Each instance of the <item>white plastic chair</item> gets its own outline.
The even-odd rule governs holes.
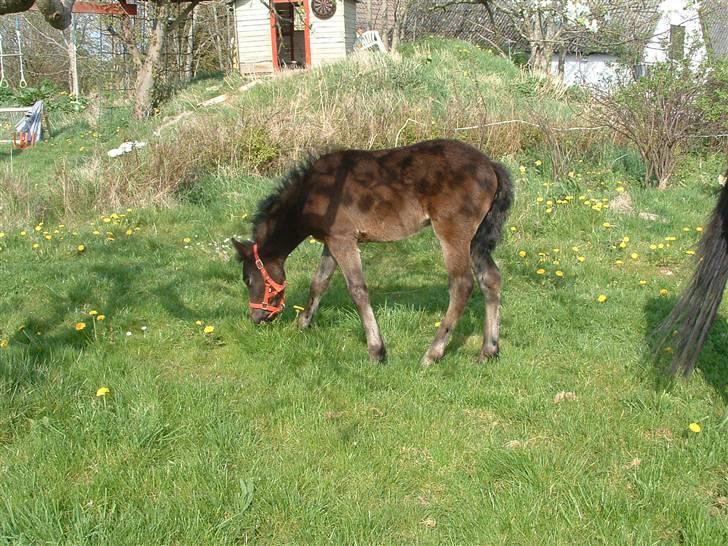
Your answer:
[[[358,39],[358,44],[361,50],[365,50],[375,48],[382,52],[386,52],[386,48],[377,30],[370,30],[361,34]]]

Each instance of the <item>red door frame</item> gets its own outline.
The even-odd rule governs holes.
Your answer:
[[[310,67],[311,63],[310,32],[310,13],[309,0],[273,0],[271,7],[275,10],[275,4],[295,4],[299,3],[303,4],[304,12],[304,47],[306,68]],[[280,70],[280,65],[278,59],[278,35],[276,27],[276,17],[271,10],[270,16],[272,55],[273,66],[274,70]]]

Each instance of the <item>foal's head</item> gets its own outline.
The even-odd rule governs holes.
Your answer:
[[[258,254],[257,246],[251,241],[239,241],[232,239],[233,245],[237,253],[237,258],[242,264],[243,279],[248,289],[251,320],[256,324],[271,321],[282,312],[285,305],[285,292],[286,282],[283,261],[279,259],[272,259],[263,263]]]

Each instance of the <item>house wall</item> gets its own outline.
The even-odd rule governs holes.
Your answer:
[[[345,11],[344,15],[345,23],[345,39],[346,53],[348,54],[352,52],[354,47],[354,43],[356,39],[357,17],[357,2],[346,0],[344,4]]]
[[[615,63],[617,57],[607,54],[598,54],[584,55],[570,54],[566,56],[564,70],[564,83],[568,85],[600,85],[606,83],[609,79],[613,79],[617,74]],[[558,74],[558,55],[553,56],[551,66],[551,73],[555,75]]]
[[[240,70],[242,74],[273,72],[273,67],[270,16],[269,12],[265,5],[258,0],[236,0],[234,7],[238,56]]]
[[[685,27],[685,50],[686,56],[690,49],[695,47],[695,51],[692,57],[692,61],[697,64],[705,58],[706,53],[702,35],[702,24],[696,7],[688,0],[662,0],[659,10],[661,14],[652,37],[645,48],[643,59],[645,63],[654,63],[668,60],[670,32],[670,25],[681,25]]]
[[[310,14],[311,63],[315,66],[345,58],[348,52],[352,51],[356,21],[356,9],[354,0],[339,0],[335,14],[331,18],[323,20],[316,17],[312,10]],[[347,32],[347,19],[353,18],[353,26],[351,33]],[[346,34],[352,34],[351,38]]]
[[[269,9],[259,0],[236,0],[234,6],[235,10],[236,32],[239,66],[242,74],[273,72],[273,58]],[[353,45],[356,38],[356,2],[352,0],[339,0],[334,16],[326,20],[319,19],[310,11],[310,34],[311,64],[315,66],[345,58],[353,49]],[[303,64],[305,60],[304,32],[295,32],[294,43],[296,60]],[[284,49],[289,44],[283,44]]]

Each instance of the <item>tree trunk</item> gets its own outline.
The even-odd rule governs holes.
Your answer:
[[[187,35],[186,53],[184,70],[185,78],[188,82],[193,78],[193,63],[194,41],[194,36],[196,17],[196,12],[194,9],[191,13],[189,28]]]
[[[67,42],[67,49],[69,61],[69,90],[71,95],[76,99],[78,99],[80,94],[78,72],[77,58],[75,18],[72,19]]]
[[[532,43],[531,47],[532,47],[531,57],[529,61],[529,65],[534,73],[545,76],[550,76],[550,68],[553,51],[549,45],[542,43]]]
[[[138,120],[147,117],[153,113],[153,107],[155,75],[159,67],[159,63],[167,33],[168,26],[166,23],[166,15],[167,11],[165,8],[160,14],[156,27],[153,31],[144,60],[137,73],[135,89],[135,98],[134,115]]]
[[[217,9],[217,5],[213,5],[212,7],[213,25],[215,34],[213,39],[215,45],[219,68],[221,72],[225,72],[225,62],[222,45],[221,44],[222,37],[222,33],[220,29],[219,20]]]
[[[561,82],[565,82],[565,65],[567,52],[565,47],[561,47],[558,52],[558,76]]]

